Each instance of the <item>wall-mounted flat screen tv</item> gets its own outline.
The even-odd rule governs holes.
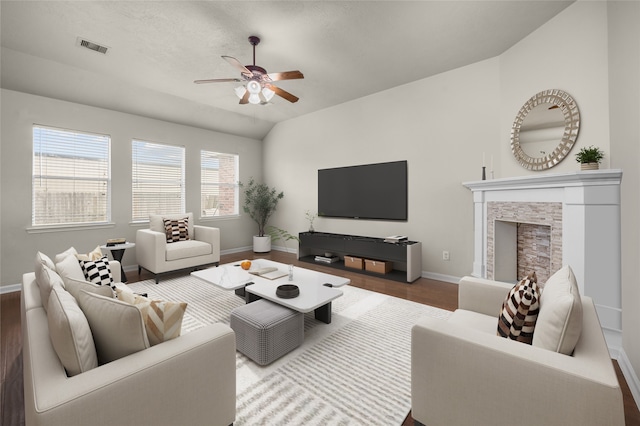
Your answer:
[[[390,162],[325,169],[318,170],[318,216],[333,217],[401,221],[408,221],[408,176],[407,161]]]

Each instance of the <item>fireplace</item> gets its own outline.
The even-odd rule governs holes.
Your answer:
[[[517,281],[534,270],[540,283],[546,282],[550,275],[562,267],[562,203],[522,202],[488,202],[487,207],[487,278],[508,282]]]
[[[621,170],[598,170],[556,174],[548,173],[519,177],[470,182],[462,184],[472,191],[474,206],[474,259],[472,276],[511,282],[523,277],[533,267],[541,283],[564,265],[570,265],[577,279],[581,294],[593,298],[604,331],[610,346],[621,347],[621,282],[620,257],[621,243],[620,214],[620,196]]]

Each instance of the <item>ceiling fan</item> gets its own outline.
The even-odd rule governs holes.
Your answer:
[[[293,103],[297,102],[299,98],[273,84],[274,81],[297,79],[305,78],[299,70],[292,71],[269,73],[262,67],[255,65],[255,48],[260,42],[260,38],[256,36],[250,36],[248,39],[253,47],[253,65],[248,65],[244,66],[235,58],[228,56],[222,56],[226,61],[239,70],[241,74],[241,78],[227,78],[217,79],[195,80],[194,83],[198,84],[224,82],[240,82],[245,84],[235,89],[236,94],[240,99],[240,104],[265,104],[269,102],[275,94]]]

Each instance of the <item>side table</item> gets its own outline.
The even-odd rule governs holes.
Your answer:
[[[112,246],[102,245],[100,247],[101,250],[106,250],[111,252],[113,259],[120,262],[121,270],[121,281],[126,284],[127,278],[123,267],[122,260],[125,250],[129,248],[135,247],[135,243],[125,242],[125,243],[113,245]]]

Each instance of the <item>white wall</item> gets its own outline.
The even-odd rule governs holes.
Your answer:
[[[638,324],[640,324],[640,311],[638,307],[640,300],[640,137],[640,28],[640,2],[610,1],[608,5],[609,33],[610,121],[611,167],[623,169],[623,176],[621,188],[622,258],[622,320],[624,353],[636,372],[640,372],[640,340],[637,333]],[[636,401],[640,402],[640,389],[632,387]]]
[[[479,179],[482,153],[494,156],[496,178],[545,173],[573,172],[579,170],[574,154],[583,146],[596,145],[606,153],[601,168],[623,168],[621,203],[623,238],[622,248],[623,342],[622,367],[630,367],[625,373],[638,401],[640,390],[634,371],[640,371],[640,340],[635,332],[640,321],[637,305],[640,298],[640,226],[638,220],[640,216],[640,145],[639,136],[640,108],[638,2],[577,1],[519,43],[498,57],[278,124],[265,139],[265,179],[285,192],[284,204],[273,220],[293,233],[305,229],[304,211],[317,209],[317,169],[321,168],[405,159],[409,160],[409,222],[401,223],[329,219],[319,219],[314,228],[319,231],[376,236],[403,234],[423,242],[423,269],[432,276],[459,277],[471,272],[473,258],[472,199],[459,183]],[[575,98],[581,113],[581,127],[576,145],[565,161],[545,172],[530,172],[518,165],[510,150],[510,130],[517,112],[529,97],[542,90],[555,88],[565,90]],[[441,250],[451,251],[451,262],[441,261]]]
[[[1,93],[2,109],[1,150],[1,191],[2,197],[1,216],[1,282],[4,286],[20,283],[22,274],[33,270],[34,256],[38,250],[52,256],[72,246],[81,252],[88,252],[111,237],[124,237],[134,242],[136,230],[147,226],[131,225],[131,139],[136,138],[157,142],[186,146],[186,210],[193,211],[197,223],[221,228],[221,250],[229,250],[249,246],[256,227],[246,215],[231,219],[199,220],[200,202],[200,149],[240,154],[240,179],[246,181],[251,176],[262,179],[262,145],[260,141],[83,105],[46,98],[3,89]],[[39,233],[29,233],[25,230],[31,225],[32,124],[38,124],[111,135],[112,181],[112,221],[116,223],[113,228]],[[135,250],[126,250],[124,260],[124,265],[136,265]]]
[[[610,163],[607,45],[607,19],[606,2],[591,2],[579,1],[573,4],[500,56],[500,106],[501,110],[500,135],[501,141],[500,145],[501,167],[498,177],[509,177],[541,173],[524,169],[516,161],[510,149],[510,130],[517,113],[529,98],[538,92],[549,89],[561,89],[573,96],[580,112],[581,122],[577,142],[565,160],[546,173],[574,172],[580,169],[574,155],[581,147],[593,145],[600,147],[606,154],[600,167],[609,169]]]
[[[498,60],[491,59],[278,124],[265,139],[265,181],[286,193],[273,223],[295,233],[308,229],[304,214],[306,210],[317,211],[317,169],[408,159],[409,179],[409,222],[397,222],[320,218],[313,224],[318,231],[382,237],[389,235],[403,234],[414,240],[423,241],[423,270],[457,278],[470,273],[473,259],[473,224],[471,194],[460,182],[481,179],[482,152],[487,152],[487,163],[491,153],[498,151],[499,133]],[[451,261],[442,261],[442,250],[450,251]]]

